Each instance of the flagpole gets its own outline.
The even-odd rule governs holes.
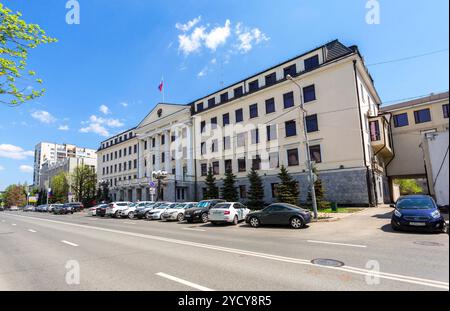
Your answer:
[[[163,101],[161,102],[165,103],[165,85],[164,76],[162,77],[163,89],[162,91],[163,95],[162,93],[163,97]]]

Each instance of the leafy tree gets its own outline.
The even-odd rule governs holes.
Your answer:
[[[316,200],[318,208],[319,209],[326,209],[330,207],[330,203],[324,200],[325,194],[325,193],[322,182],[318,173],[316,167],[313,167],[313,172],[317,177],[317,179],[314,184],[315,188]],[[312,198],[311,191],[310,187],[308,187],[308,202],[311,206],[312,204]]]
[[[277,187],[277,201],[281,203],[286,203],[296,205],[298,204],[299,198],[298,182],[294,180],[285,167],[281,166],[280,172],[278,176],[281,182]]]
[[[250,184],[248,195],[247,207],[250,209],[254,210],[258,210],[262,209],[265,205],[264,198],[264,190],[262,178],[259,175],[257,171],[252,168],[249,174],[248,173],[248,177]]]
[[[205,179],[206,189],[206,193],[204,193],[204,200],[213,199],[217,199],[219,196],[219,190],[217,186],[216,185],[216,179],[214,176],[213,171],[211,165],[208,170],[208,173]]]
[[[239,199],[237,188],[235,186],[236,180],[236,176],[233,174],[231,169],[227,169],[225,173],[225,175],[222,192],[222,198],[227,201],[230,202],[237,202]]]
[[[38,24],[28,24],[21,19],[22,15],[20,12],[13,12],[0,3],[0,103],[14,106],[36,98],[42,96],[45,91],[44,89],[38,90],[33,89],[34,84],[42,84],[42,80],[35,77],[36,73],[32,70],[26,71],[29,50],[33,49],[42,44],[56,42],[56,39],[47,36]]]
[[[95,199],[96,195],[96,181],[97,177],[95,171],[90,167],[85,165],[81,165],[76,167],[71,175],[71,187],[75,197],[75,200],[80,202],[85,205],[89,205]]]
[[[62,172],[52,178],[50,184],[52,194],[50,199],[49,197],[49,201],[52,203],[63,203],[67,202],[69,190],[70,188],[67,174],[64,172]]]
[[[10,207],[13,206],[22,206],[26,205],[27,201],[27,199],[24,187],[21,185],[11,185],[7,187],[3,196],[4,200],[6,206]]]
[[[422,188],[417,182],[415,179],[399,179],[394,181],[399,185],[401,195],[405,195],[418,194],[423,193],[423,189]]]

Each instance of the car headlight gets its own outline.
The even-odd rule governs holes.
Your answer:
[[[437,210],[435,211],[430,215],[435,219],[436,219],[440,217],[441,215],[439,210]]]
[[[396,209],[394,212],[394,214],[395,216],[401,218],[399,217],[403,217],[402,216],[401,212]]]

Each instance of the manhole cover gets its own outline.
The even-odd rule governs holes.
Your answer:
[[[414,242],[414,244],[425,246],[443,246],[443,244],[435,242],[423,241],[417,241],[419,242]]]
[[[344,266],[344,263],[340,261],[331,259],[315,259],[310,262],[317,265],[325,266],[334,267],[339,267]]]

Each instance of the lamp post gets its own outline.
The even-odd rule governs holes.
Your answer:
[[[316,221],[318,218],[318,214],[315,187],[314,183],[315,183],[310,153],[310,147],[307,132],[306,117],[307,113],[305,109],[304,110],[304,105],[303,94],[301,86],[295,81],[291,75],[287,75],[287,79],[293,83],[299,88],[300,98],[300,109],[302,116],[301,116],[303,123],[303,129],[305,142],[307,161],[307,167],[310,185],[310,188],[313,208],[314,218]]]

